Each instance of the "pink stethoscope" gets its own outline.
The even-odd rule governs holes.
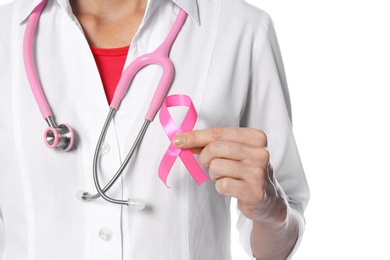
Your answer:
[[[164,99],[172,82],[174,73],[174,68],[172,62],[168,57],[170,49],[174,41],[186,20],[187,13],[181,8],[171,30],[162,44],[154,51],[139,57],[132,62],[123,72],[116,89],[112,102],[111,101],[109,112],[96,146],[93,163],[93,175],[95,186],[98,192],[95,196],[85,192],[80,196],[84,200],[90,200],[98,198],[100,196],[109,202],[117,204],[126,205],[133,209],[143,209],[145,206],[145,202],[139,198],[124,200],[119,200],[108,197],[106,193],[122,174],[124,169],[129,162],[132,155],[142,139],[150,123],[154,118]],[[151,64],[155,64],[162,67],[163,73],[149,107],[145,117],[145,120],[126,158],[116,173],[103,189],[101,188],[98,177],[97,168],[97,164],[100,148],[105,137],[110,124],[135,75],[144,67]],[[49,105],[46,99],[36,73],[32,51],[36,26],[39,20],[41,14],[48,0],[43,0],[30,14],[25,32],[23,46],[23,53],[26,72],[30,86],[41,113],[43,117],[49,126],[44,133],[44,141],[47,147],[52,148],[59,148],[65,151],[69,151],[72,147],[74,143],[75,135],[71,127],[67,124],[63,124],[57,125],[55,121]]]

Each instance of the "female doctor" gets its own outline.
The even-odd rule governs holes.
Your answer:
[[[19,0],[0,9],[0,134],[2,138],[0,153],[0,259],[13,259],[187,259],[200,260],[230,259],[230,196],[238,199],[240,241],[250,256],[259,259],[283,259],[291,257],[298,245],[304,230],[304,211],[308,201],[309,192],[291,128],[290,103],[283,66],[272,22],[267,14],[239,0],[149,0],[49,0],[44,8],[32,37],[32,58],[38,80],[55,119],[72,127],[72,147],[66,152],[58,148],[47,149],[42,139],[47,123],[42,118],[26,72],[24,45],[26,26],[34,9],[41,4],[41,0]],[[157,64],[144,67],[133,79],[95,154],[95,148],[121,74],[137,57],[155,50],[168,36],[181,8],[188,15],[168,52],[174,66],[174,75],[167,94],[188,98],[185,104],[169,109],[169,117],[179,126],[194,111],[195,125],[188,129],[180,129],[168,138],[166,122],[161,119],[162,108],[153,119],[123,173],[106,193],[109,197],[118,199],[141,198],[146,207],[136,211],[129,206],[111,203],[99,197],[92,200],[85,199],[85,195],[97,193],[91,166],[95,163],[100,183],[103,188],[124,161],[141,128],[152,97],[164,71]],[[177,151],[193,151],[196,165],[188,167],[177,152],[165,180],[157,175],[169,149]],[[200,183],[190,174],[197,164],[207,173]],[[45,142],[49,146],[48,136],[46,131]]]

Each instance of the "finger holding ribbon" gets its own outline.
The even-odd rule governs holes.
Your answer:
[[[237,198],[239,207],[242,213],[248,218],[252,220],[264,220],[272,216],[271,212],[276,201],[279,201],[279,195],[275,184],[275,180],[270,162],[270,156],[267,146],[267,136],[263,131],[255,129],[245,128],[214,128],[204,130],[192,131],[178,134],[174,137],[173,142],[176,147],[182,149],[189,149],[200,153],[199,159],[201,164],[209,169],[210,178],[215,181],[215,186],[218,193],[222,195],[231,196]]]

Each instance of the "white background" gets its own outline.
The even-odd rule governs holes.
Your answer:
[[[253,4],[267,11],[273,17],[284,59],[289,85],[293,108],[294,130],[311,190],[312,196],[306,212],[307,228],[302,244],[294,259],[333,259],[390,259],[390,213],[388,185],[390,170],[390,146],[389,93],[386,88],[390,88],[390,15],[387,0],[294,0],[247,0]],[[233,260],[247,259],[237,243],[236,232],[233,232]],[[10,1],[0,0],[0,4]]]

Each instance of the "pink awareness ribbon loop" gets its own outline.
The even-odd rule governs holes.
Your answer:
[[[195,181],[200,185],[209,179],[189,149],[180,149],[174,146],[172,141],[175,136],[180,133],[192,130],[195,125],[197,118],[197,113],[190,97],[183,95],[172,95],[165,98],[160,111],[159,118],[164,130],[171,141],[171,143],[161,161],[158,172],[159,177],[167,187],[167,179],[170,171],[178,156],[180,158]],[[188,107],[188,111],[183,120],[181,126],[177,128],[167,108],[176,106],[184,106]]]

